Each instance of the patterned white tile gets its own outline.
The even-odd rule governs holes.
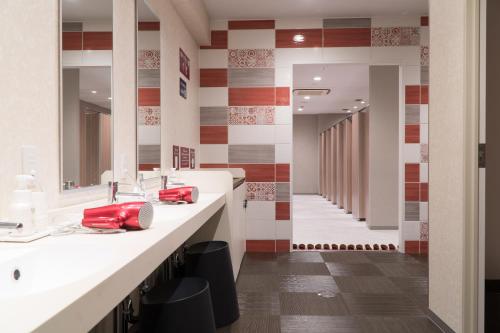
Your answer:
[[[228,68],[274,68],[275,62],[274,49],[228,49]]]
[[[423,241],[428,241],[429,239],[429,226],[428,222],[420,222],[420,240]]]
[[[275,107],[269,106],[256,106],[254,107],[229,107],[229,125],[271,125],[275,123]]]
[[[420,49],[420,64],[423,66],[429,66],[429,47],[427,46],[422,46]]]
[[[154,49],[143,49],[138,51],[138,69],[159,69],[160,67],[160,50]]]
[[[276,195],[276,183],[258,182],[247,182],[247,196],[246,196],[249,201],[275,201]]]
[[[138,121],[139,125],[154,126],[159,126],[161,123],[161,110],[160,106],[139,106],[138,109]]]
[[[378,28],[372,28],[371,35],[371,45],[375,47],[390,46],[399,46],[401,39],[401,27],[380,27]]]

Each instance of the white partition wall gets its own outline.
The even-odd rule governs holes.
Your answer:
[[[331,127],[331,145],[330,143],[331,151],[331,170],[332,176],[330,180],[331,182],[331,200],[333,204],[336,204],[337,200],[337,181],[336,172],[337,164],[336,166],[337,161],[336,150],[337,149],[336,144],[336,129],[335,127]]]

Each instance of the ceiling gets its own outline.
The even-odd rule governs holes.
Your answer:
[[[332,89],[329,95],[323,96],[312,96],[308,101],[301,96],[297,96],[293,95],[293,114],[300,114],[349,113],[341,109],[347,108],[353,111],[357,110],[369,104],[369,66],[361,64],[313,64],[309,65],[293,65],[293,89],[324,88]],[[314,76],[320,76],[322,81],[314,81]],[[366,103],[356,102],[355,99],[361,99]],[[298,111],[299,107],[303,107],[303,111]]]
[[[312,18],[357,17],[415,15],[422,15],[428,13],[428,0],[250,0],[204,0],[205,5],[211,19],[263,19],[286,18],[308,17]]]
[[[80,79],[80,99],[87,102],[109,109],[111,108],[111,100],[107,99],[111,96],[111,67],[79,67]],[[95,90],[95,94],[91,92]]]
[[[146,1],[137,0],[137,16],[139,21],[144,22],[150,22],[159,21],[158,17],[156,16],[150,8]]]

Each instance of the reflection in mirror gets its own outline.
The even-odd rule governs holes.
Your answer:
[[[61,10],[62,24],[62,41],[61,45],[62,79],[61,89],[62,99],[61,119],[62,141],[62,186],[64,190],[104,184],[112,180],[112,65],[112,0],[88,0],[84,1],[62,0]]]
[[[160,21],[150,8],[145,0],[137,0],[137,73],[138,99],[137,120],[138,168],[139,178],[147,179],[160,176],[161,152],[161,129],[160,86]]]

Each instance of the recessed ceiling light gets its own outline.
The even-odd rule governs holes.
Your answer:
[[[312,79],[315,81],[321,81],[322,79],[322,77],[320,76],[316,76]]]
[[[300,34],[296,34],[295,36],[294,34],[293,41],[297,43],[301,43],[304,42],[305,38],[304,35]]]
[[[305,96],[304,97],[305,100],[309,100],[312,98],[308,95],[307,95]]]
[[[91,91],[92,94],[96,94],[98,92],[94,90]]]
[[[363,104],[367,103],[364,101],[359,102],[362,104]]]
[[[112,100],[112,97],[108,97],[108,100]]]
[[[353,106],[354,109],[357,109],[359,107],[357,106]]]

